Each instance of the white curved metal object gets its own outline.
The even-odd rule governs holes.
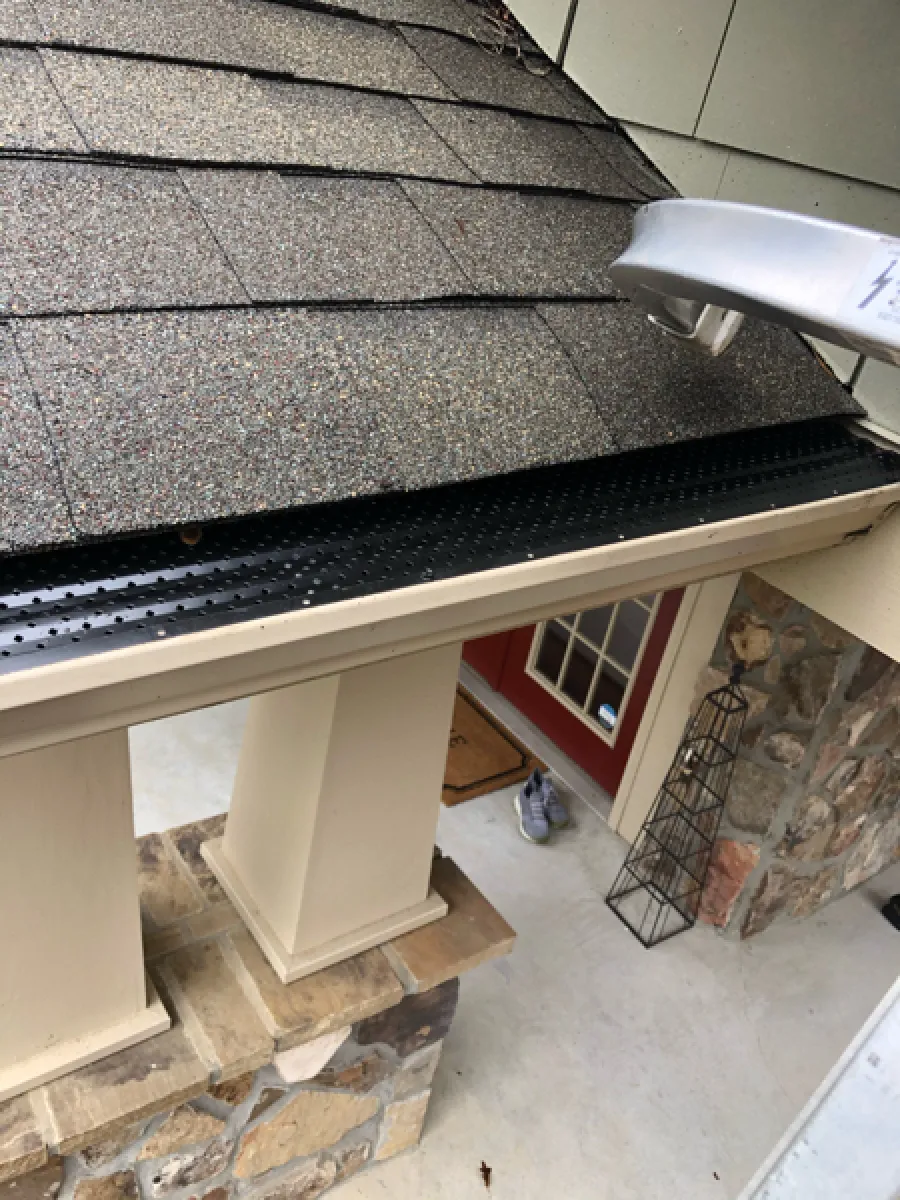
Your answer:
[[[632,242],[609,271],[615,282],[667,332],[698,345],[708,353],[720,354],[733,339],[745,313],[900,366],[900,240],[848,225],[761,207],[697,199],[673,199],[648,204],[636,212]]]

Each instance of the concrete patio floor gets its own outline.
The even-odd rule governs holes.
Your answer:
[[[439,839],[443,850],[453,856],[520,933],[513,957],[480,968],[463,981],[459,1013],[447,1043],[422,1148],[344,1186],[346,1200],[479,1200],[733,1200],[900,971],[900,937],[876,912],[879,900],[900,888],[900,866],[801,925],[775,928],[748,944],[729,943],[702,926],[649,951],[639,945],[602,903],[625,848],[596,812],[573,797],[576,825],[547,847],[534,847],[518,837],[509,789],[442,812]],[[143,834],[221,811],[227,803],[245,709],[236,704],[134,729],[132,739],[137,833]],[[482,1182],[481,1162],[493,1168],[490,1193]]]

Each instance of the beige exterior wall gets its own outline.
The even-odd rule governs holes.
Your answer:
[[[900,74],[895,66],[900,37],[900,4],[895,0],[713,0],[566,0],[571,32],[565,46],[547,38],[546,27],[565,30],[559,1],[509,0],[510,8],[534,37],[605,111],[621,120],[632,138],[683,194],[766,205],[856,224],[900,238]],[[876,425],[900,437],[900,368],[862,360],[857,354],[818,342],[815,347],[843,382],[848,382]]]

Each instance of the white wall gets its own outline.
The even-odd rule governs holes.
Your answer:
[[[768,205],[855,224],[900,238],[900,0],[649,0],[508,0],[510,8],[550,56],[607,112],[621,120],[631,137],[683,194]],[[863,360],[853,353],[816,342],[817,349],[878,425],[900,436],[900,368]]]

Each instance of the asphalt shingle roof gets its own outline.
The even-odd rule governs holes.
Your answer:
[[[75,529],[70,519],[62,478],[44,418],[15,347],[11,331],[0,326],[0,511],[0,552],[21,551],[52,543],[63,543],[75,539]]]
[[[594,105],[520,39],[529,61],[490,51],[500,34],[479,4],[465,0],[337,0],[329,5],[245,0],[5,0],[1,15],[0,85],[0,552],[474,478],[767,424],[856,411],[853,401],[790,335],[751,324],[722,360],[703,360],[652,328],[612,287],[607,268],[628,242],[634,207],[669,187]]]
[[[552,333],[534,310],[431,309],[362,312],[282,310],[91,316],[23,324],[17,334],[23,360],[46,409],[78,532],[94,535],[337,499],[381,491],[414,488],[609,452],[613,448],[593,403]]]
[[[642,193],[623,178],[578,126],[511,114],[504,111],[414,100],[413,104],[438,134],[483,182],[517,187],[539,187],[581,191],[607,197],[618,197],[637,201],[643,198]]]
[[[454,92],[445,86],[398,31],[349,19],[339,21],[326,14],[252,0],[192,0],[178,5],[168,0],[70,0],[64,4],[54,0],[34,0],[40,18],[43,43],[63,42],[83,46],[254,69],[261,72],[284,73],[313,80],[427,96],[453,97]]]
[[[540,312],[561,342],[597,404],[618,447],[628,450],[817,417],[833,402],[840,411],[839,389],[827,369],[819,365],[796,336],[784,329],[748,319],[726,355],[714,359],[663,335],[648,338],[647,318],[630,304],[596,306],[559,304],[542,306]]]
[[[27,0],[6,0],[0,11],[0,38],[22,40],[28,41],[38,38],[41,32],[33,7]]]
[[[61,313],[109,309],[242,303],[248,297],[177,172],[129,168],[120,170],[85,163],[9,160],[0,163],[0,288],[0,314]]]
[[[306,176],[280,176],[273,172],[193,171],[182,172],[188,188],[253,301],[336,301],[359,300],[400,301],[469,293],[472,287],[445,247],[395,181]]]
[[[50,80],[37,51],[15,47],[0,47],[0,146],[3,150],[72,151],[85,150],[85,144]]]

